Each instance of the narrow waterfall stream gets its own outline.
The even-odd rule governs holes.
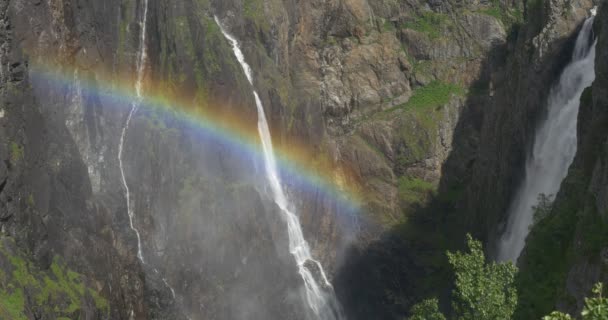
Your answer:
[[[123,187],[124,188],[130,225],[130,228],[135,232],[137,239],[137,246],[138,250],[137,255],[142,264],[144,260],[142,249],[140,233],[134,224],[134,211],[132,207],[130,196],[130,191],[126,180],[124,167],[122,159],[123,150],[125,137],[132,117],[143,99],[143,81],[146,59],[147,59],[146,46],[146,31],[148,4],[148,0],[143,0],[143,13],[140,24],[140,40],[136,65],[136,71],[137,73],[135,87],[137,99],[132,102],[130,110],[122,130],[118,148],[118,157],[119,165]]]
[[[331,320],[344,318],[340,305],[336,298],[332,285],[328,280],[320,263],[312,257],[308,243],[304,238],[301,226],[297,215],[293,212],[292,205],[288,200],[283,190],[278,172],[269,129],[261,100],[254,86],[251,67],[246,62],[237,40],[225,30],[216,16],[215,20],[226,39],[230,42],[235,56],[242,67],[247,78],[252,87],[258,114],[258,131],[262,144],[266,177],[270,186],[275,203],[280,209],[287,224],[289,243],[289,249],[295,260],[300,274],[304,282],[306,293],[306,301],[318,319]]]
[[[543,194],[547,196],[555,195],[559,190],[561,183],[566,176],[577,150],[577,120],[580,98],[584,89],[590,86],[595,78],[594,68],[595,52],[595,42],[593,35],[593,23],[595,16],[595,9],[593,9],[590,16],[585,22],[578,35],[570,64],[566,67],[561,75],[558,83],[552,90],[548,99],[548,117],[540,126],[536,134],[533,152],[526,164],[524,181],[517,192],[509,211],[509,217],[507,227],[498,244],[498,260],[515,262],[524,248],[526,238],[533,223],[534,211],[533,207],[537,204],[539,195]]]

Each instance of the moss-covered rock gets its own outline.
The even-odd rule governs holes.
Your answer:
[[[29,260],[28,255],[18,249],[14,241],[10,238],[4,236],[0,238],[0,314],[3,319],[33,319],[34,315],[55,318],[80,318],[89,317],[99,319],[109,316],[109,302],[99,294],[83,276],[69,269],[60,257],[55,257],[48,269],[44,270],[37,267]]]

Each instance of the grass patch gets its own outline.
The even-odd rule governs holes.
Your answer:
[[[385,32],[394,32],[396,31],[396,27],[394,22],[393,22],[389,19],[385,19],[383,24],[383,28]]]
[[[398,188],[399,192],[399,198],[403,201],[410,203],[418,203],[422,202],[431,194],[436,190],[435,186],[431,183],[418,178],[412,178],[404,176],[399,179],[399,184]]]
[[[523,23],[523,14],[521,9],[516,7],[516,8],[505,7],[497,0],[493,0],[489,6],[484,8],[481,8],[478,12],[486,15],[491,16],[502,22],[504,26],[506,31],[509,31],[514,25]]]
[[[408,102],[386,110],[376,117],[383,118],[396,117],[392,113],[401,110],[402,114],[398,117],[400,122],[398,134],[401,141],[403,141],[403,149],[398,151],[397,160],[397,165],[405,167],[425,159],[429,154],[437,140],[438,132],[438,124],[444,119],[444,115],[442,111],[442,106],[448,103],[453,95],[463,95],[465,91],[461,87],[451,84],[435,81],[426,86],[416,89]]]
[[[416,89],[408,102],[404,106],[405,108],[424,109],[441,106],[447,104],[453,94],[460,95],[464,95],[464,89],[456,85],[434,81],[426,86]]]
[[[270,30],[270,23],[265,14],[264,5],[264,0],[244,0],[243,10],[244,16],[252,21],[264,31]]]
[[[442,35],[442,31],[445,26],[449,26],[451,22],[448,15],[442,13],[428,12],[424,12],[419,16],[411,21],[407,22],[402,25],[403,28],[411,29],[419,32],[427,34],[430,38],[434,39],[438,38]]]

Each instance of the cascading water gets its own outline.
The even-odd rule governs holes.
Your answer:
[[[125,137],[132,117],[137,110],[139,105],[143,99],[143,82],[146,59],[147,59],[146,48],[146,28],[147,20],[148,0],[143,0],[143,14],[141,18],[140,27],[141,30],[139,39],[140,39],[139,47],[136,65],[136,80],[135,87],[137,99],[132,102],[130,110],[122,130],[118,148],[118,159],[122,182],[125,194],[130,225],[130,228],[135,232],[137,239],[137,256],[142,263],[144,263],[144,259],[142,250],[140,233],[134,224],[134,211],[131,204],[130,191],[126,180],[122,157]]]
[[[247,78],[252,87],[258,114],[258,131],[262,144],[266,177],[270,186],[275,203],[280,209],[286,221],[289,239],[289,249],[295,260],[300,274],[305,284],[307,303],[318,319],[334,320],[344,318],[332,286],[328,280],[320,263],[312,257],[309,246],[304,238],[301,226],[298,218],[291,208],[290,204],[282,188],[273,150],[271,138],[262,103],[257,92],[254,87],[251,68],[246,62],[238,41],[225,30],[216,16],[216,22],[227,40],[231,43],[234,54],[242,67]]]
[[[564,70],[556,87],[552,89],[548,101],[548,116],[539,129],[536,135],[532,157],[527,161],[524,182],[518,191],[509,211],[509,218],[506,230],[500,240],[498,250],[498,261],[516,261],[524,247],[526,237],[533,222],[534,208],[540,194],[549,195],[555,195],[559,190],[561,183],[566,176],[569,167],[573,160],[577,150],[577,120],[580,98],[584,89],[592,84],[595,77],[594,69],[595,51],[595,43],[593,37],[593,21],[595,17],[595,8],[585,22],[577,38],[571,62]]]

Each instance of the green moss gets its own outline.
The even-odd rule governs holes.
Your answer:
[[[395,23],[391,21],[388,19],[384,19],[383,26],[384,31],[387,32],[394,32],[396,29]]]
[[[30,194],[27,199],[27,205],[30,207],[34,207],[35,203],[35,202],[34,198],[32,194]]]
[[[454,95],[459,96],[464,94],[464,90],[456,85],[443,83],[435,81],[424,87],[416,89],[408,102],[389,109],[375,116],[381,118],[393,118],[397,117],[399,122],[398,137],[402,142],[402,147],[398,148],[397,161],[397,166],[406,167],[423,160],[429,156],[438,139],[439,123],[444,120],[445,114],[443,106],[447,104]]]
[[[503,13],[502,9],[498,6],[493,6],[483,9],[481,9],[480,12],[481,13],[494,17],[499,20],[502,21],[503,17]]]
[[[18,288],[9,288],[9,290],[0,290],[0,313],[3,317],[2,318],[17,320],[28,320],[24,313],[25,309],[25,298],[22,289]]]
[[[482,6],[478,12],[487,15],[491,16],[502,22],[505,27],[505,30],[509,31],[514,25],[523,23],[523,16],[522,12],[519,7],[512,8],[514,7],[505,6],[498,0],[492,0],[488,6]]]
[[[440,37],[444,28],[450,26],[452,23],[448,15],[441,13],[436,13],[431,11],[429,12],[422,12],[419,16],[412,20],[402,25],[403,28],[411,29],[420,32],[427,34],[430,38],[435,39]]]
[[[10,276],[3,275],[0,279],[0,315],[9,314],[9,319],[27,319],[24,315],[25,310],[38,310],[46,314],[51,314],[58,317],[67,316],[81,309],[87,296],[92,297],[97,309],[109,312],[109,303],[93,290],[85,286],[81,275],[71,270],[57,257],[53,261],[50,267],[50,272],[41,271],[32,265],[29,261],[24,259],[24,255],[20,253],[11,253],[3,247],[5,239],[0,239],[0,260],[5,259],[11,264]],[[33,299],[24,299],[24,294]]]
[[[418,178],[413,178],[404,176],[399,179],[399,198],[403,201],[410,203],[417,203],[421,202],[425,199],[436,190],[435,186],[433,184]]]
[[[15,142],[11,142],[10,145],[10,153],[11,162],[14,164],[18,163],[23,157],[24,153],[24,148]]]
[[[270,30],[270,23],[267,18],[265,14],[264,5],[264,0],[245,0],[243,6],[243,12],[244,16],[252,21],[264,31]]]
[[[425,109],[444,105],[448,103],[453,95],[463,95],[464,91],[461,87],[451,84],[444,83],[436,81],[434,81],[427,85],[416,90],[415,90],[411,98],[404,106],[406,108]]]

